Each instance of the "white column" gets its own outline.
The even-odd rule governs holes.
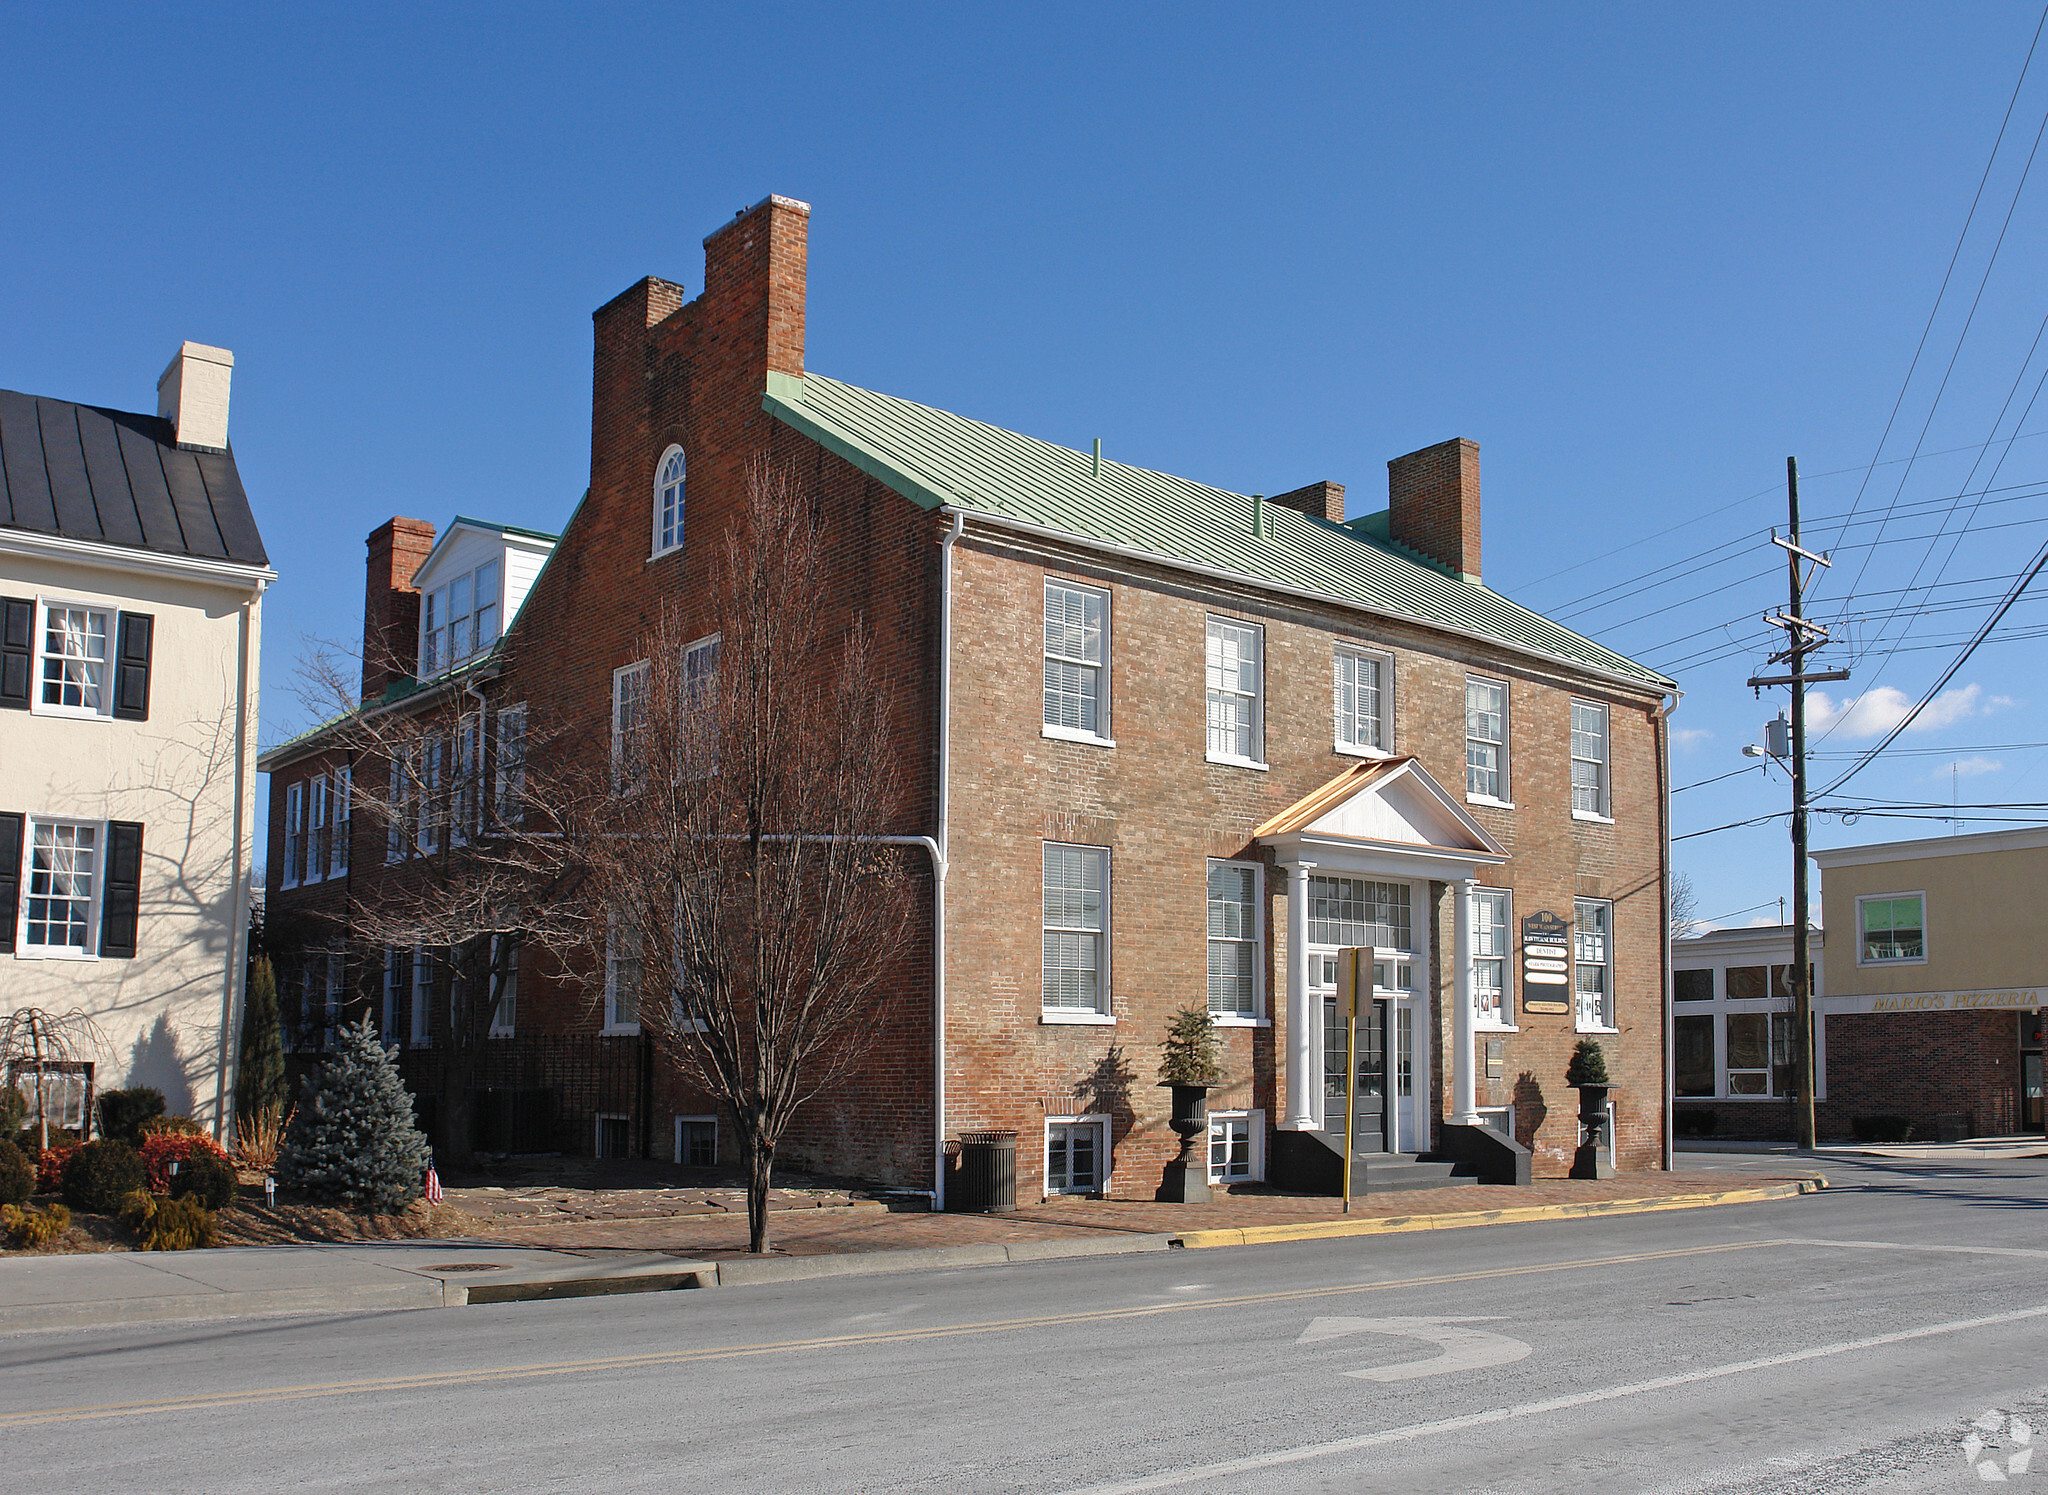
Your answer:
[[[1472,897],[1477,881],[1463,880],[1454,883],[1454,979],[1453,986],[1452,1125],[1481,1125],[1476,1105],[1475,1030],[1471,977],[1472,959]]]
[[[1287,1008],[1288,1063],[1287,1068],[1287,1129],[1312,1130],[1316,1125],[1314,1105],[1319,1074],[1316,1062],[1320,1015],[1311,1011],[1308,953],[1308,879],[1314,863],[1300,862],[1284,864],[1288,875]]]

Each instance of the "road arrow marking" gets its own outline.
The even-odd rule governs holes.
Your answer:
[[[1294,1343],[1303,1345],[1364,1332],[1418,1339],[1439,1346],[1439,1354],[1426,1359],[1346,1372],[1349,1377],[1382,1382],[1392,1382],[1516,1362],[1532,1353],[1529,1343],[1501,1335],[1454,1326],[1495,1320],[1483,1317],[1426,1318],[1414,1317],[1378,1318],[1321,1317],[1314,1319]]]

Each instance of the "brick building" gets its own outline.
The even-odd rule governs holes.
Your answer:
[[[703,294],[645,279],[596,312],[590,488],[497,639],[459,662],[433,653],[432,573],[403,574],[432,532],[401,519],[372,535],[366,625],[373,641],[417,632],[413,678],[365,678],[365,700],[390,708],[462,689],[498,713],[602,723],[630,708],[641,644],[667,604],[691,621],[760,456],[788,470],[811,496],[835,564],[819,585],[841,610],[868,618],[895,688],[892,733],[908,785],[896,832],[926,839],[915,953],[894,976],[869,1080],[821,1097],[786,1144],[785,1158],[924,1190],[941,1189],[944,1148],[964,1131],[1017,1131],[1019,1197],[1059,1191],[1149,1193],[1175,1147],[1154,1070],[1169,1014],[1205,996],[1219,1030],[1228,1078],[1211,1096],[1213,1176],[1324,1185],[1341,1146],[1342,1028],[1333,1021],[1338,952],[1371,947],[1358,1084],[1382,1099],[1359,1146],[1378,1159],[1448,1148],[1472,1128],[1513,1133],[1543,1172],[1563,1172],[1579,1137],[1563,1069],[1578,1036],[1599,1033],[1615,1077],[1620,1165],[1656,1167],[1664,1145],[1665,766],[1671,682],[1504,599],[1482,583],[1477,445],[1456,439],[1390,461],[1387,507],[1346,521],[1344,487],[1323,481],[1269,498],[1230,493],[831,380],[803,366],[808,207],[776,196],[707,238]],[[529,973],[490,1069],[508,1092],[543,1094],[554,1145],[695,1159],[734,1151],[714,1109],[663,1074],[614,996]],[[282,885],[295,789],[336,773],[318,732],[271,752],[273,908],[307,897]],[[432,1047],[435,1003],[392,986],[385,1018]],[[375,1000],[375,960],[337,976],[336,1005]],[[347,877],[378,876],[359,827]],[[322,887],[344,933],[350,889]]]

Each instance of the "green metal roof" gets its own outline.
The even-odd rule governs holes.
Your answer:
[[[1376,515],[1338,525],[1271,502],[1263,505],[1264,536],[1253,535],[1251,498],[1175,476],[1102,459],[1097,478],[1092,455],[814,374],[801,377],[770,373],[762,408],[925,509],[943,506],[1152,557],[1482,638],[1643,686],[1668,690],[1673,681],[1385,539],[1385,520]]]

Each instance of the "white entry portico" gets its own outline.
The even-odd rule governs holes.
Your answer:
[[[1253,839],[1272,850],[1288,878],[1286,1130],[1322,1131],[1331,1123],[1325,1099],[1344,1072],[1340,1038],[1326,1037],[1325,1013],[1334,1003],[1336,950],[1348,946],[1372,948],[1373,997],[1385,1005],[1384,1049],[1388,1084],[1389,1151],[1422,1151],[1428,1148],[1432,1033],[1430,993],[1438,987],[1430,938],[1431,882],[1454,885],[1452,1122],[1477,1125],[1470,890],[1481,869],[1505,864],[1506,851],[1411,757],[1363,761],[1257,827]]]

